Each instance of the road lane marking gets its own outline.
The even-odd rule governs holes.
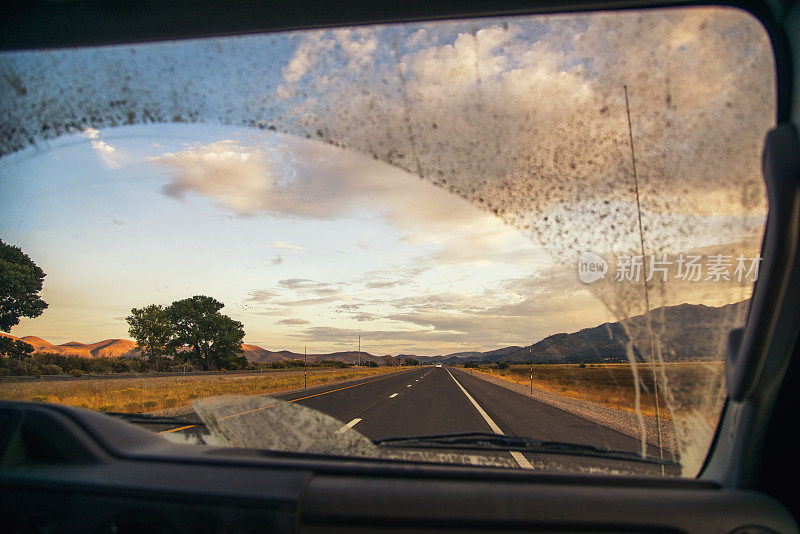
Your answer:
[[[229,418],[254,412],[274,407],[274,406],[291,403],[310,398],[324,395],[338,391],[364,385],[389,378],[396,376],[399,374],[392,373],[392,374],[373,380],[343,387],[320,393],[299,398],[286,401],[278,402],[262,407],[221,417],[220,420]],[[190,425],[158,432],[155,434],[170,433],[195,427],[199,425]],[[411,371],[403,371],[407,373]]]
[[[390,394],[389,398],[393,398],[397,396],[398,394],[399,393],[395,393],[391,395]]]
[[[363,420],[360,418],[356,418],[351,421],[337,430],[336,430],[335,434],[340,434],[351,428]]]
[[[500,428],[477,402],[447,369],[448,373],[468,399],[472,403],[479,413],[488,424],[494,433],[505,435],[504,433]],[[512,457],[513,457],[520,467],[527,469],[533,469],[532,465],[523,454],[517,451],[509,451]]]
[[[408,388],[412,387],[410,384],[405,387],[409,387]]]

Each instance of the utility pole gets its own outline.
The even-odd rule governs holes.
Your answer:
[[[304,376],[304,389],[307,388],[307,345],[304,345],[304,367],[305,371]]]
[[[361,366],[361,336],[359,333],[358,342],[358,365]]]

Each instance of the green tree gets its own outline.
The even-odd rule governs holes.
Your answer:
[[[4,336],[0,336],[0,357],[19,358],[24,358],[30,356],[34,349],[33,346],[20,340],[14,339]]]
[[[19,323],[20,317],[36,318],[49,306],[37,295],[42,290],[45,273],[18,247],[6,244],[0,239],[0,331],[9,332],[11,328]]]
[[[169,343],[173,336],[173,330],[167,312],[163,306],[152,304],[139,309],[135,308],[131,309],[131,315],[126,318],[129,328],[129,335],[136,341],[140,351],[145,359],[153,365],[157,370],[165,364],[164,360],[170,349]]]
[[[172,348],[185,347],[190,349],[185,355],[203,370],[210,370],[238,368],[246,364],[245,358],[240,355],[242,351],[241,346],[244,335],[243,324],[219,312],[225,305],[209,296],[193,296],[193,297],[173,302],[166,310],[174,336],[170,344]]]

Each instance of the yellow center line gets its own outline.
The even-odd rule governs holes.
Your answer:
[[[351,388],[364,385],[392,377],[397,376],[402,373],[396,373],[373,380],[343,387],[320,393],[299,398],[286,401],[279,402],[266,406],[229,415],[219,418],[221,420],[241,415],[247,414],[266,409],[279,405],[295,402]],[[168,430],[157,432],[157,434],[170,433],[196,427],[199,425],[189,425]],[[407,370],[405,372],[409,372],[413,370]]]

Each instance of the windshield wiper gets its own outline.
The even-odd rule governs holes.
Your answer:
[[[431,448],[515,451],[542,454],[561,454],[585,456],[669,465],[678,465],[674,459],[663,459],[651,456],[644,456],[635,452],[614,450],[607,447],[566,442],[539,440],[529,438],[490,433],[471,432],[464,433],[381,439],[372,441],[377,445],[388,447]]]
[[[126,421],[135,424],[175,425],[180,426],[184,425],[205,426],[201,420],[190,420],[172,416],[155,416],[147,414],[116,412],[103,412],[106,414]]]

